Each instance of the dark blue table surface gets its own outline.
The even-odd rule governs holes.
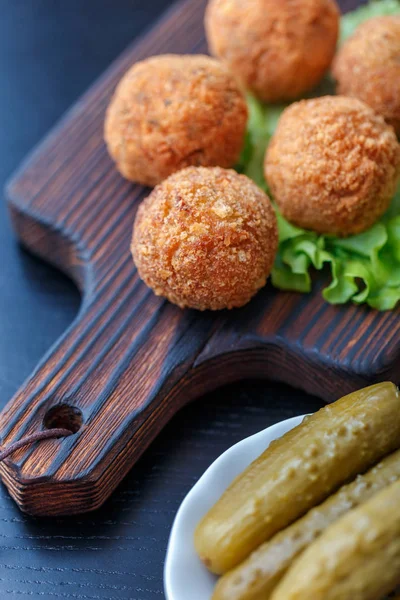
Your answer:
[[[149,600],[163,597],[162,570],[168,535],[176,511],[182,499],[212,460],[233,443],[277,421],[317,409],[321,401],[283,385],[264,382],[246,381],[208,395],[180,412],[152,445],[104,507],[95,513],[69,519],[43,520],[21,515],[4,488],[0,486],[0,598],[22,598],[96,600]],[[0,23],[0,181],[1,185],[27,153],[127,44],[144,31],[171,2],[167,0],[2,0]],[[0,205],[0,403],[4,405],[32,370],[39,359],[71,322],[79,307],[79,294],[71,282],[50,267],[19,248],[12,234],[4,201]]]

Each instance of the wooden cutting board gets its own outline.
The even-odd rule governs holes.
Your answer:
[[[206,51],[202,21],[206,0],[189,0],[174,7],[149,35],[124,53],[81,100],[76,104],[20,169],[8,186],[8,199],[15,232],[24,245],[71,276],[81,289],[83,298],[80,312],[72,324],[1,414],[1,443],[8,444],[45,427],[64,426],[79,430],[72,437],[41,442],[17,452],[0,466],[1,476],[21,510],[38,515],[72,514],[92,510],[101,505],[174,413],[192,399],[227,382],[246,377],[261,377],[284,381],[329,401],[366,384],[387,379],[400,382],[400,311],[382,313],[356,306],[334,307],[323,302],[320,292],[325,283],[320,276],[311,295],[279,292],[268,285],[245,308],[217,313],[201,313],[180,309],[153,295],[139,279],[128,251],[136,208],[149,191],[121,179],[108,156],[102,138],[104,112],[116,83],[131,64],[150,55],[167,52],[193,53]]]

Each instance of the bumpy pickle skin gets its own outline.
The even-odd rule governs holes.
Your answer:
[[[332,525],[312,544],[298,558],[272,594],[271,600],[380,600],[400,583],[400,484],[399,480],[373,496],[370,500],[348,513]]]
[[[357,477],[353,482],[343,486],[332,496],[326,500],[320,505],[312,509],[303,517],[285,529],[278,533],[269,541],[264,543],[257,549],[242,563],[222,577],[218,582],[211,600],[268,600],[275,587],[299,554],[323,533],[325,529],[345,514],[368,500],[374,495],[392,483],[400,479],[400,449],[384,459],[366,473]]]
[[[197,552],[204,564],[214,573],[222,574],[235,567],[260,545],[325,499],[342,484],[369,468],[384,456],[400,447],[400,403],[399,392],[394,384],[388,382],[372,386],[348,395],[305,419],[302,424],[272,443],[267,450],[236,478],[219,500],[205,516],[196,528],[194,541]]]

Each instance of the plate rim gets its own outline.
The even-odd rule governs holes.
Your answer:
[[[164,593],[167,600],[181,600],[174,597],[174,587],[173,583],[174,565],[178,553],[179,535],[187,511],[192,501],[197,495],[201,495],[201,491],[207,489],[211,480],[214,479],[215,475],[230,454],[238,450],[239,447],[250,446],[268,433],[271,438],[269,444],[283,435],[274,435],[275,430],[279,429],[283,426],[287,426],[285,433],[300,424],[307,415],[298,415],[277,422],[262,430],[244,438],[228,448],[212,462],[185,496],[180,505],[175,515],[169,536],[165,558],[163,573]],[[234,477],[235,478],[241,472],[242,468]]]

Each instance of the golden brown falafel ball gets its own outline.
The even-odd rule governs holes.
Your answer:
[[[359,26],[353,36],[346,41],[338,53],[334,61],[333,74],[338,83],[338,93],[359,98],[385,117],[386,121],[392,125],[400,136],[400,16],[383,16],[370,19]]]
[[[339,11],[335,0],[210,0],[206,12],[205,22],[207,37],[211,53],[223,60],[242,84],[262,100],[269,102],[295,99],[316,85],[329,67],[335,53],[339,26]]]
[[[328,96],[311,100],[305,100],[291,105],[283,112],[266,154],[265,163],[265,175],[274,198],[281,212],[288,220],[301,227],[319,232],[346,236],[361,232],[370,227],[387,209],[393,197],[400,170],[400,147],[392,128],[369,107],[357,99],[340,96]]]
[[[135,64],[125,75],[117,87],[107,111],[105,123],[105,138],[109,152],[121,174],[130,180],[147,185],[155,185],[172,173],[186,166],[194,165],[231,167],[238,160],[244,139],[247,120],[247,104],[233,77],[221,63],[209,57],[201,55],[192,56],[164,55],[153,57]]]
[[[164,296],[177,305],[202,310],[209,309],[213,310],[243,306],[264,285],[273,265],[277,249],[278,237],[275,213],[267,195],[248,178],[233,171],[220,168],[189,167],[171,176],[155,188],[139,207],[135,223],[131,251],[140,276],[157,295]]]

